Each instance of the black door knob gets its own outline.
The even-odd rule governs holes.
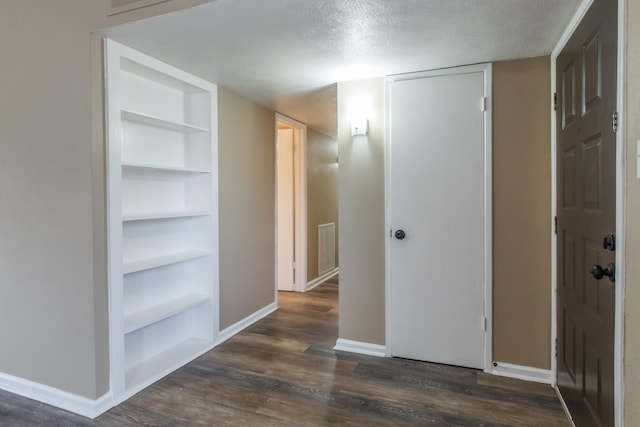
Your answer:
[[[406,236],[405,232],[402,230],[396,230],[395,235],[396,238],[400,240],[403,240]]]
[[[591,273],[596,280],[601,280],[605,276],[607,276],[611,282],[615,282],[615,266],[613,263],[609,263],[607,267],[603,268],[599,265],[594,265],[591,270]]]

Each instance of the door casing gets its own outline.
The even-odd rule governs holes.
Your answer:
[[[294,229],[296,222],[294,211],[296,198],[294,193],[296,180],[294,178],[294,130],[288,126],[287,128],[277,129],[276,148],[276,187],[277,201],[276,205],[277,231],[277,279],[279,291],[293,291],[295,283],[295,256],[294,252],[295,246],[295,234]],[[281,122],[277,122],[279,128]]]
[[[616,269],[616,273],[615,320],[614,362],[615,426],[624,426],[623,375],[623,360],[624,348],[623,344],[624,320],[625,258],[625,204],[626,170],[625,131],[626,115],[625,108],[626,100],[625,96],[626,36],[625,28],[626,0],[618,0],[618,27],[617,94],[618,129],[616,135],[616,245],[615,264],[620,267]],[[552,225],[551,234],[551,311],[552,315],[551,330],[551,352],[552,386],[557,390],[557,361],[555,353],[555,347],[557,340],[557,300],[556,296],[557,284],[557,236]],[[556,92],[556,59],[592,4],[593,0],[583,0],[580,6],[555,47],[551,55],[551,100]],[[556,116],[552,104],[550,109],[551,121],[551,225],[557,213],[557,186],[556,171],[557,163]]]
[[[274,127],[274,152],[277,152],[277,128],[279,122],[293,128],[294,132],[294,174],[295,184],[294,193],[295,201],[294,205],[295,225],[294,235],[295,245],[294,253],[296,266],[294,277],[294,291],[305,292],[307,281],[307,163],[306,159],[307,125],[276,112]],[[275,297],[277,302],[278,283],[277,270],[277,258],[275,264]],[[274,226],[275,240],[275,250],[276,258],[278,253],[277,230],[277,218]],[[277,176],[274,182],[276,193],[274,202],[277,210]],[[277,168],[277,163],[273,166]]]
[[[485,252],[484,267],[484,299],[486,323],[484,345],[484,372],[491,372],[492,368],[492,234],[492,73],[492,67],[490,63],[473,65],[390,76],[386,78],[385,109],[386,120],[385,133],[385,229],[387,234],[385,240],[385,266],[391,266],[391,206],[390,201],[391,179],[391,115],[389,98],[392,92],[392,84],[396,81],[446,75],[482,72],[484,76],[485,109],[484,120],[484,245]],[[391,310],[392,286],[390,269],[386,267],[385,276],[385,318],[386,356],[391,357],[391,323],[392,315]]]

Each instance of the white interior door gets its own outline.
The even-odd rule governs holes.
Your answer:
[[[294,287],[295,231],[295,220],[294,209],[295,205],[294,192],[295,185],[294,178],[294,157],[293,153],[294,129],[278,129],[277,147],[277,258],[278,290],[293,291]]]
[[[431,75],[419,78],[397,79],[391,83],[390,128],[391,141],[389,217],[392,234],[389,244],[390,257],[391,316],[390,323],[391,352],[393,356],[478,368],[484,368],[485,342],[485,124],[484,116],[485,75],[482,71],[459,74]]]

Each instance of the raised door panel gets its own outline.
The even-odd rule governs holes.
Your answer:
[[[556,117],[557,134],[558,256],[558,329],[558,386],[577,427],[614,426],[613,364],[614,338],[615,285],[606,277],[598,278],[591,272],[594,266],[606,267],[615,260],[615,253],[603,247],[604,236],[615,231],[615,198],[616,138],[611,126],[611,119],[616,107],[617,2],[613,0],[595,0],[557,59],[558,111]]]

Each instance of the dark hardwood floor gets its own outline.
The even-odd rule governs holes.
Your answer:
[[[337,283],[327,283],[305,294],[279,293],[280,309],[201,357],[92,421],[0,390],[0,426],[11,426],[321,426],[325,425],[378,426],[569,426],[554,391],[548,386],[491,376],[475,370],[400,359],[386,359],[332,351],[337,335]]]

